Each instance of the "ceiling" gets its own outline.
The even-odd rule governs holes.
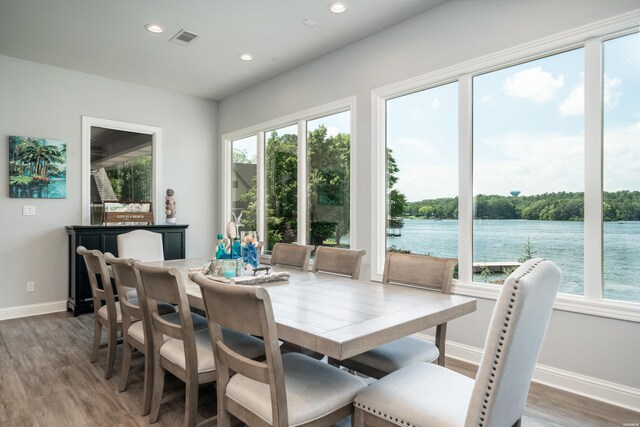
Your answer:
[[[385,29],[443,3],[448,0],[344,0],[348,10],[341,14],[330,13],[327,6],[332,0],[0,0],[0,54],[208,99],[217,100]],[[181,29],[198,34],[198,38],[187,47],[168,42]],[[166,29],[163,34],[152,34],[144,28],[149,23],[159,24]],[[255,57],[253,61],[241,61],[238,56],[248,52]],[[311,28],[302,23],[308,18],[318,25]]]

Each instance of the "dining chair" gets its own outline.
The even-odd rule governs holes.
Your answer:
[[[191,312],[182,275],[177,269],[147,265],[138,261],[133,261],[134,268],[138,271],[145,297],[146,311],[150,321],[153,346],[153,385],[149,423],[157,423],[164,387],[164,378],[167,371],[185,383],[185,409],[184,426],[196,426],[198,395],[198,385],[215,382],[215,365],[209,333],[206,329],[194,331],[194,317]],[[224,331],[231,346],[249,359],[257,358],[264,355],[264,344],[260,339],[244,334],[240,334],[230,331]],[[179,323],[168,322],[158,313],[158,305],[161,302],[178,305]]]
[[[211,280],[197,272],[190,277],[200,286],[205,306],[217,369],[218,427],[229,427],[231,415],[250,426],[330,426],[353,413],[353,397],[367,386],[363,379],[299,353],[281,354],[278,342],[278,334],[269,294],[264,288],[256,286],[231,286]],[[226,328],[239,332],[262,336],[266,353],[266,361],[260,362],[250,360],[234,350],[221,328]]]
[[[397,371],[376,382],[356,397],[355,404],[354,426],[415,426],[419,425],[481,427],[519,426],[525,407],[532,375],[551,315],[561,278],[561,271],[553,262],[537,258],[527,261],[513,272],[504,282],[493,312],[482,357],[475,380],[440,366],[429,363],[417,363]]]
[[[100,348],[107,347],[107,358],[105,368],[105,379],[111,379],[116,355],[116,347],[118,343],[118,332],[122,327],[122,317],[120,303],[115,301],[115,297],[108,269],[102,252],[98,250],[89,250],[82,246],[78,246],[76,250],[83,258],[86,266],[92,294],[94,314],[93,318],[94,332],[91,356],[90,360],[92,364],[97,361]],[[107,330],[107,344],[101,344],[103,326]]]
[[[359,280],[362,257],[366,254],[365,250],[342,249],[323,246],[318,246],[315,254],[312,272],[325,272],[347,276],[353,279]]]
[[[445,362],[445,349],[447,322],[437,325],[435,342],[414,336],[408,336],[377,347],[371,350],[339,362],[342,366],[378,379],[396,370],[417,362],[432,362],[437,360],[439,365],[444,366]],[[450,294],[454,268],[457,263],[456,259],[390,252],[386,255],[383,277],[383,284],[397,284],[423,288]]]
[[[314,246],[308,245],[303,245],[284,243],[279,242],[274,245],[271,256],[270,265],[279,265],[301,269],[303,271],[307,271],[311,252],[314,248]]]
[[[118,258],[110,253],[104,253],[105,262],[111,265],[118,295],[121,310],[123,342],[122,363],[120,382],[118,392],[126,391],[134,349],[144,356],[144,370],[142,408],[142,415],[147,415],[150,410],[152,387],[153,360],[152,355],[152,341],[151,326],[145,315],[146,305],[141,304],[144,300],[144,290],[140,284],[133,263],[134,259]],[[176,309],[173,305],[165,303],[158,303],[158,313],[166,320],[173,323],[179,323],[179,316]],[[201,317],[201,319],[193,318],[194,330],[206,329],[207,325],[206,320]],[[134,299],[128,297],[133,292],[138,297]]]
[[[162,234],[153,232],[146,230],[134,230],[130,232],[117,235],[118,256],[121,258],[129,258],[145,262],[164,261],[163,239]]]

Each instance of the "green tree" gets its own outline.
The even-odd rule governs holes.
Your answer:
[[[400,170],[394,157],[391,149],[387,148],[386,152],[387,156],[387,187],[388,193],[389,215],[390,218],[399,218],[403,216],[407,207],[407,203],[406,196],[402,193],[394,188],[398,180],[397,174]]]

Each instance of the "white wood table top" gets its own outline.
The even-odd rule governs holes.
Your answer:
[[[383,344],[457,318],[476,310],[476,302],[474,298],[457,295],[446,295],[436,292],[417,288],[344,278],[328,274],[305,272],[274,267],[272,271],[290,271],[290,281],[271,282],[260,285],[268,290],[272,302],[279,338],[337,359],[345,359],[369,350]],[[203,258],[165,261],[151,264],[175,267],[183,273],[190,303],[194,308],[204,309],[199,286],[188,279],[188,272],[205,264]]]

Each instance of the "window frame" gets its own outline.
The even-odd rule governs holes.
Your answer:
[[[381,281],[386,250],[385,231],[386,207],[386,175],[378,172],[386,170],[386,100],[458,81],[458,171],[459,177],[458,240],[459,278],[453,282],[452,292],[493,300],[497,299],[501,286],[492,284],[481,284],[472,281],[473,239],[473,120],[472,111],[473,103],[472,78],[479,75],[583,47],[585,58],[585,107],[584,248],[584,296],[558,294],[554,308],[567,311],[640,322],[640,303],[603,299],[603,233],[602,194],[603,160],[603,43],[608,40],[639,32],[640,10],[625,14],[468,61],[430,73],[375,89],[371,93],[372,115],[372,230],[371,279]]]
[[[350,225],[349,229],[351,246],[358,247],[356,230],[354,225],[355,209],[357,205],[356,176],[357,143],[356,126],[356,96],[351,96],[343,99],[254,125],[240,130],[222,135],[222,162],[221,166],[222,180],[222,185],[220,193],[223,201],[219,211],[219,229],[224,229],[232,204],[231,200],[232,148],[233,141],[256,135],[257,139],[257,226],[259,235],[263,237],[266,226],[265,187],[265,145],[269,132],[294,125],[297,126],[298,138],[298,191],[297,195],[298,215],[297,235],[299,244],[307,244],[308,239],[306,226],[308,213],[307,196],[307,121],[317,119],[350,110]]]

